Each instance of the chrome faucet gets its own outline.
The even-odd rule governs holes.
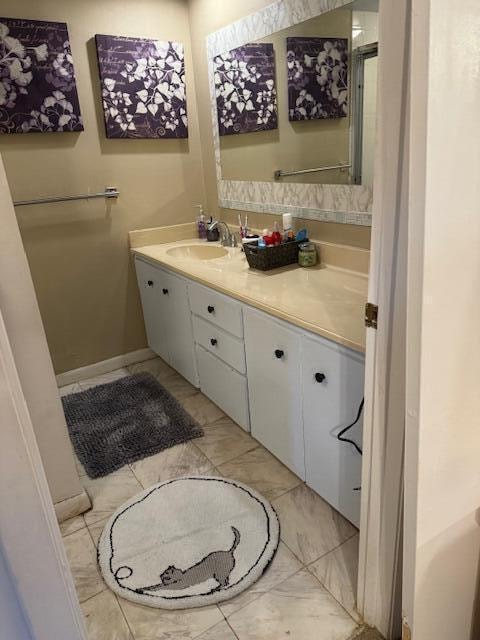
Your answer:
[[[218,227],[221,224],[223,228],[223,232],[220,239],[222,246],[233,247],[237,247],[237,239],[235,235],[236,234],[232,234],[227,224],[220,220],[218,220],[213,222],[208,226],[208,230],[211,231]]]

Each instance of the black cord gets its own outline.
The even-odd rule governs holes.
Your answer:
[[[343,435],[357,424],[362,414],[364,406],[364,397],[360,404],[355,421],[340,431],[336,438],[340,441],[348,443],[353,445],[360,455],[364,455],[362,449],[358,446],[356,442],[348,438],[344,438]]]

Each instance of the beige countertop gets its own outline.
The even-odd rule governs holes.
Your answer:
[[[306,269],[293,265],[267,272],[251,270],[241,249],[228,249],[228,256],[209,260],[199,260],[169,256],[169,250],[175,247],[205,243],[197,239],[190,239],[161,244],[155,244],[133,248],[132,252],[148,260],[275,316],[303,328],[360,352],[365,350],[364,308],[367,297],[368,278],[364,274],[323,265]]]

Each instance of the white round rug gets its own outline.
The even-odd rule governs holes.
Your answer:
[[[279,522],[273,507],[259,494],[244,484],[223,478],[211,477],[183,477],[157,484],[137,495],[123,505],[111,516],[101,535],[98,548],[98,561],[106,584],[121,597],[148,606],[169,609],[183,609],[209,605],[234,597],[258,580],[274,557],[279,541]]]

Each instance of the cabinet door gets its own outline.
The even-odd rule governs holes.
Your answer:
[[[330,341],[305,337],[302,340],[302,377],[304,408],[304,423],[306,466],[306,483],[349,520],[358,527],[360,518],[360,495],[362,458],[353,445],[338,440],[337,436],[340,431],[355,420],[364,394],[364,360],[362,356]],[[353,440],[362,448],[362,416],[359,421],[345,436]]]
[[[251,431],[253,436],[301,478],[305,480],[305,471],[300,371],[300,334],[285,325],[270,318],[261,312],[245,309],[245,339],[250,406]]]
[[[191,313],[188,298],[187,281],[169,272],[164,272],[162,279],[163,284],[161,294],[162,300],[161,302],[166,324],[166,334],[168,341],[169,359],[170,365],[192,384],[198,388],[198,379],[194,347],[193,331]]]
[[[167,362],[170,362],[169,349],[169,345],[167,335],[167,319],[163,308],[162,295],[162,290],[165,286],[165,273],[158,268],[136,257],[135,262],[138,283],[141,299],[148,344],[151,349]]]

